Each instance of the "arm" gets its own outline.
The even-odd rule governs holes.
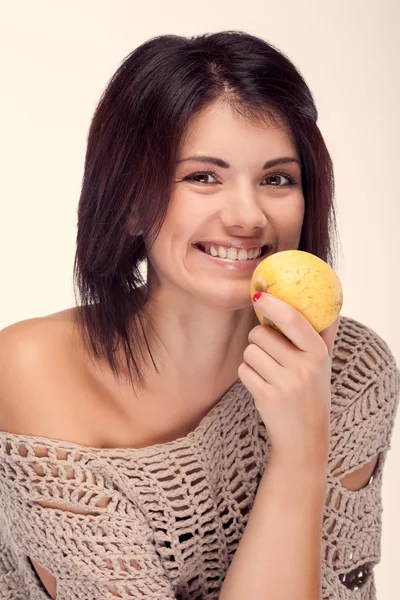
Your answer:
[[[0,333],[0,598],[45,598],[40,579],[51,597],[59,599],[95,600],[117,598],[140,598],[148,600],[176,600],[175,592],[156,547],[153,532],[136,497],[126,497],[119,484],[126,476],[121,466],[116,486],[112,478],[124,460],[112,467],[108,461],[102,462],[100,455],[85,446],[42,436],[63,436],[74,439],[80,432],[65,417],[67,412],[59,394],[49,395],[60,380],[59,360],[61,353],[63,332],[58,329],[52,330],[49,322],[37,320],[13,325]],[[133,460],[125,486],[134,488],[140,467]],[[40,435],[31,433],[40,425]],[[12,431],[30,431],[27,435]]]
[[[331,421],[335,450],[330,455],[328,493],[325,519],[324,534],[316,538],[316,531],[323,508],[319,486],[324,477],[314,472],[315,478],[303,471],[290,470],[270,458],[260,484],[247,525],[230,566],[220,596],[220,600],[234,600],[245,597],[261,600],[311,599],[370,598],[376,595],[374,579],[368,565],[374,565],[380,561],[381,517],[382,503],[381,496],[382,476],[386,453],[389,448],[399,398],[400,384],[400,372],[393,357],[383,344],[383,358],[379,366],[370,352],[363,366],[374,363],[379,374],[367,391],[362,386],[356,397],[353,391],[347,404],[335,402],[334,407],[335,412]],[[330,557],[320,557],[322,564],[320,573],[314,572],[320,551],[325,547]],[[345,432],[349,422],[354,423],[356,414],[364,414],[364,419],[353,427],[350,434]],[[323,589],[321,595],[311,583],[323,573]],[[374,333],[375,357],[383,343]],[[345,390],[342,377],[339,383],[341,391]],[[349,350],[341,349],[341,355],[350,354]],[[368,462],[355,470],[367,457]],[[357,351],[362,358],[364,349]],[[359,451],[361,442],[365,453]],[[367,407],[375,409],[370,414]]]
[[[327,482],[327,474],[330,438],[331,380],[331,363],[334,341],[340,317],[322,332],[318,333],[301,313],[279,298],[265,293],[256,301],[261,313],[279,327],[284,336],[269,327],[258,326],[251,330],[248,337],[249,344],[243,354],[244,361],[238,368],[239,377],[252,395],[271,442],[272,450],[257,492],[247,525],[236,551],[221,590],[220,600],[238,600],[244,598],[263,600],[322,600],[322,531]]]
[[[271,456],[261,480],[247,525],[227,573],[221,592],[219,600],[241,600],[245,598],[255,598],[263,600],[321,600],[321,533],[326,484],[326,473],[324,468],[295,471],[277,461]]]

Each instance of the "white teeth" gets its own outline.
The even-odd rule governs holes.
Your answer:
[[[220,246],[218,248],[218,253],[220,258],[226,258],[227,254],[226,249],[224,247]]]
[[[232,248],[227,249],[221,246],[217,248],[211,245],[209,249],[204,251],[209,254],[215,257],[224,258],[231,260],[246,260],[258,258],[261,254],[262,248],[249,250]]]

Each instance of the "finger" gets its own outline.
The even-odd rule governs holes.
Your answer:
[[[286,368],[290,368],[298,363],[298,354],[302,352],[288,339],[271,327],[266,327],[261,325],[257,325],[250,332],[248,336],[248,340],[250,344],[257,344],[264,352],[269,354],[279,365]]]
[[[254,398],[258,398],[263,394],[270,392],[274,389],[272,385],[261,377],[254,369],[245,362],[244,362],[239,365],[238,372],[239,377],[250,393]]]
[[[259,312],[274,322],[282,331],[285,336],[299,349],[308,352],[312,352],[320,343],[320,336],[305,317],[301,313],[286,302],[275,296],[264,292],[256,302],[256,307]]]
[[[243,355],[243,360],[266,381],[272,385],[277,385],[285,376],[286,369],[279,364],[266,352],[257,345],[251,342],[246,348]]]
[[[340,314],[331,325],[319,333],[320,337],[323,339],[326,344],[330,358],[332,359],[334,342],[337,335],[337,331],[340,323]]]

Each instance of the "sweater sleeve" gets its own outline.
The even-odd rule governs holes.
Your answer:
[[[46,446],[42,438],[14,435],[1,432],[0,447],[0,542],[8,558],[1,561],[3,570],[0,579],[0,597],[21,598],[14,594],[23,592],[13,588],[17,581],[29,591],[23,598],[48,598],[27,558],[33,558],[57,579],[57,600],[145,599],[170,600],[176,597],[156,549],[151,528],[139,507],[125,497],[105,474],[107,470],[95,456],[81,454],[75,449],[64,449],[61,441],[60,447]]]
[[[331,437],[331,449],[328,470],[328,480],[323,529],[323,600],[376,600],[374,566],[380,562],[382,525],[382,484],[385,461],[389,450],[400,395],[400,372],[393,355],[385,342],[373,330],[354,322],[347,337],[343,334],[336,355],[336,363],[333,367]],[[342,486],[342,479],[371,461],[376,455],[378,459],[373,475],[363,488],[353,491]]]

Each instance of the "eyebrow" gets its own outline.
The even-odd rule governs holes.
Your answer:
[[[200,155],[198,156],[193,156],[183,159],[177,161],[176,164],[191,160],[197,161],[205,163],[210,163],[220,167],[227,169],[231,166],[225,161],[219,158],[207,156]],[[300,161],[294,157],[281,157],[267,161],[263,166],[262,169],[266,169],[270,168],[279,164],[296,163],[301,166]]]

